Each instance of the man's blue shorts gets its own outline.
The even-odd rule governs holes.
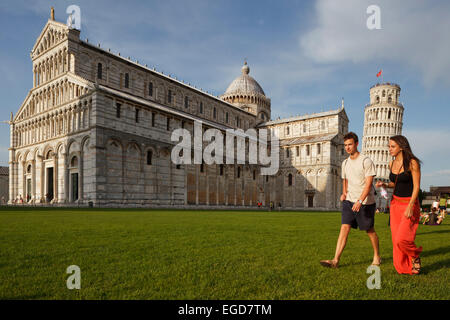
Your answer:
[[[360,230],[368,230],[374,227],[374,219],[376,207],[375,203],[368,205],[361,205],[359,212],[353,212],[352,209],[354,203],[344,199],[342,207],[342,214],[341,223],[351,225],[351,227],[356,229],[358,226]]]

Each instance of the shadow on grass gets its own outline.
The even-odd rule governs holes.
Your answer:
[[[426,258],[422,263],[424,264],[421,271],[422,274],[427,274],[433,271],[435,271],[443,268],[447,268],[450,264],[450,259],[438,261],[430,265],[426,265]],[[450,252],[450,246],[446,246],[448,247],[441,247],[433,250],[425,251],[421,252],[421,257],[429,257],[435,255],[442,255],[446,254]]]
[[[339,265],[340,269],[342,267],[361,266],[370,266],[372,262],[372,259],[367,259],[365,260],[361,260],[353,262],[347,262],[341,263],[340,261]],[[382,261],[381,266],[392,263],[392,256],[383,256],[382,254]]]
[[[437,231],[425,232],[421,232],[417,234],[418,236],[431,234],[438,233],[438,234],[441,233],[450,233],[450,230],[435,230]]]
[[[448,247],[443,247],[437,248],[433,250],[424,250],[421,254],[422,257],[426,257],[430,256],[435,255],[445,254],[450,252],[450,246],[446,246]]]
[[[421,271],[422,274],[427,274],[444,268],[448,268],[448,267],[450,264],[450,259],[446,259],[448,260],[444,260],[436,262],[430,265],[427,265],[425,260],[425,264],[422,266]]]

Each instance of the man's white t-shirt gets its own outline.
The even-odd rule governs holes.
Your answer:
[[[348,184],[347,195],[346,199],[352,202],[356,202],[361,195],[364,189],[365,185],[365,178],[369,176],[376,176],[375,167],[372,160],[364,154],[360,153],[356,159],[352,159],[349,157],[343,161],[342,166],[342,179],[348,179]],[[374,187],[371,187],[368,195],[363,202],[364,205],[369,205],[375,203]]]

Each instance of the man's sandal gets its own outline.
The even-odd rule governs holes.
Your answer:
[[[412,274],[414,274],[416,275],[420,273],[421,266],[421,262],[420,257],[416,257],[418,258],[412,258]]]
[[[321,260],[320,263],[322,266],[332,268],[338,268],[338,263],[333,262],[335,261],[329,260]]]

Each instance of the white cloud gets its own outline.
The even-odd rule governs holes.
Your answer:
[[[424,85],[430,86],[441,80],[450,83],[450,39],[448,35],[450,28],[450,2],[427,2],[418,0],[404,1],[376,0],[348,0],[344,1],[326,0],[318,0],[316,6],[317,26],[300,38],[300,43],[307,56],[321,63],[346,62],[358,63],[375,61],[379,62],[388,61],[401,64],[405,66],[422,72]],[[366,23],[367,19],[370,15],[366,13],[367,6],[377,4],[381,10],[381,30],[368,30]]]
[[[449,176],[450,178],[450,169],[445,169],[447,170],[440,170],[424,174],[424,176],[428,177],[445,176]]]

